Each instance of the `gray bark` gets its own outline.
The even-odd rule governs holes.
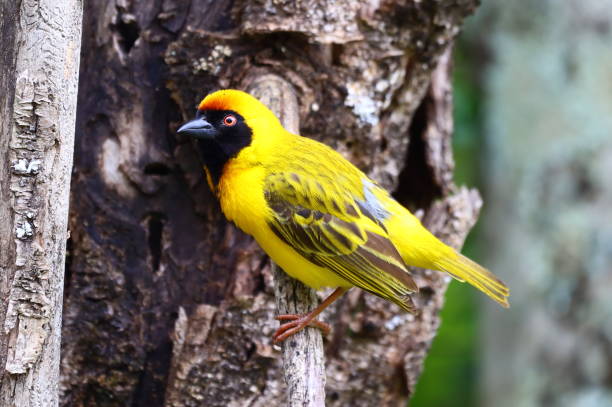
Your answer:
[[[610,292],[612,281],[612,182],[612,94],[609,87],[612,68],[612,0],[538,1],[488,1],[483,20],[490,24],[481,26],[489,38],[487,44],[494,61],[487,69],[484,85],[488,96],[485,110],[487,143],[487,187],[490,192],[487,240],[491,248],[489,264],[511,285],[514,301],[509,313],[487,312],[483,382],[484,396],[483,405],[508,406],[554,406],[595,407],[612,405],[612,306]]]
[[[3,2],[0,7],[1,29],[3,36],[0,82],[0,93],[3,97],[0,115],[0,152],[4,165],[0,167],[0,296],[3,300],[0,306],[0,406],[52,406],[58,404],[58,392],[64,263],[67,234],[68,206],[77,98],[82,8],[80,1],[25,0],[14,2]]]
[[[299,3],[270,1],[164,1],[160,4],[128,1],[93,1],[87,4],[82,71],[82,90],[76,127],[83,136],[77,140],[71,219],[72,241],[67,286],[62,371],[63,404],[73,406],[177,406],[283,406],[287,401],[279,348],[272,345],[270,336],[276,328],[273,274],[270,264],[253,241],[225,222],[208,188],[189,140],[175,136],[177,124],[193,116],[196,104],[208,91],[230,87],[247,89],[254,80],[270,73],[281,77],[295,90],[299,105],[300,133],[331,145],[389,189],[410,208],[417,209],[430,229],[457,247],[477,217],[480,201],[477,194],[452,185],[450,63],[450,48],[464,17],[474,10],[475,1],[412,2],[304,1]],[[327,405],[402,405],[414,389],[426,353],[437,328],[447,278],[437,272],[413,270],[422,292],[416,300],[423,312],[411,317],[385,301],[354,289],[323,315],[335,330],[325,341]]]

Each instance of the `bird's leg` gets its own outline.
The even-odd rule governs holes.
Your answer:
[[[279,329],[274,333],[273,338],[274,343],[278,343],[284,340],[308,326],[316,327],[322,330],[324,334],[328,334],[331,329],[329,325],[315,319],[322,311],[340,297],[348,290],[347,288],[339,287],[322,302],[318,307],[306,314],[285,314],[277,316],[276,319],[280,321],[291,321],[281,325]]]

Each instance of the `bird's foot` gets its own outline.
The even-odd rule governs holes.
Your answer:
[[[274,343],[278,343],[283,341],[308,326],[314,327],[320,329],[325,336],[331,331],[331,327],[327,324],[316,319],[310,312],[306,314],[285,314],[279,315],[275,318],[281,322],[286,321],[291,321],[282,324],[274,334],[273,339]]]

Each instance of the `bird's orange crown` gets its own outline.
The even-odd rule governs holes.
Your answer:
[[[257,127],[263,123],[267,123],[267,126],[274,125],[280,126],[280,123],[275,115],[262,103],[258,99],[243,91],[232,89],[225,89],[217,91],[206,96],[198,106],[198,110],[202,111],[207,110],[230,110],[240,114],[251,128]]]

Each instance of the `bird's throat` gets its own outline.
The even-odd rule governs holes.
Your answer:
[[[221,179],[223,168],[230,158],[219,144],[213,140],[197,140],[196,143],[198,153],[204,165],[207,169],[210,177],[210,182],[212,183],[212,187],[216,187]]]

